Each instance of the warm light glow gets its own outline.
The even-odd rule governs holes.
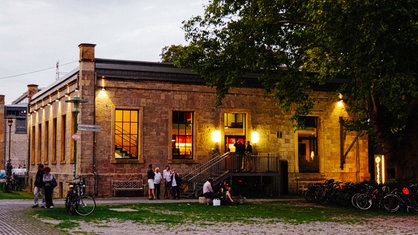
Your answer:
[[[343,100],[343,96],[340,92],[338,96],[339,100]]]
[[[103,98],[107,97],[107,95],[106,90],[103,89],[99,91],[98,96],[99,98]]]
[[[337,102],[337,106],[341,108],[344,107],[344,103],[343,100],[341,100]]]
[[[382,178],[382,184],[385,184],[385,177],[386,179],[385,172],[385,159],[383,154],[381,157],[382,173],[381,172]]]
[[[260,139],[258,132],[254,131],[251,133],[251,142],[254,144],[258,143]]]
[[[104,76],[102,76],[101,83],[102,90],[105,90],[105,85]]]
[[[213,130],[211,137],[213,142],[218,143],[220,143],[221,139],[221,135],[220,131],[216,130],[214,132]]]
[[[375,155],[375,180],[377,184],[384,184],[385,182],[385,164],[384,155]]]

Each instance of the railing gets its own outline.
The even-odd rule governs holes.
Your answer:
[[[222,165],[220,169],[228,170],[231,172],[279,172],[279,163],[280,159],[278,154],[259,154],[247,155],[243,157],[241,162],[242,162],[240,167],[239,164],[238,157],[234,153],[230,153],[224,160],[224,161],[220,163]]]
[[[241,166],[239,166],[237,156],[233,153],[227,153],[221,155],[218,153],[213,154],[208,161],[198,165],[185,174],[183,178],[188,185],[189,192],[193,192],[197,197],[202,188],[202,186],[208,177],[212,177],[214,180],[213,184],[217,185],[223,181],[230,173],[238,173],[242,172],[248,174],[254,173],[275,172],[279,172],[279,156],[276,154],[261,154],[244,156],[241,162]]]

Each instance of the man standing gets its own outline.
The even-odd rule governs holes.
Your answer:
[[[171,196],[171,173],[170,166],[168,165],[166,165],[165,169],[163,171],[163,177],[165,181],[165,186],[164,197],[165,199],[169,199]]]
[[[234,143],[236,153],[237,161],[237,166],[236,170],[239,171],[241,171],[243,168],[242,164],[242,160],[244,156],[245,152],[245,145],[238,140],[237,140],[235,144]]]
[[[182,181],[180,177],[175,171],[173,168],[172,173],[171,183],[172,189],[172,193],[173,199],[180,199],[180,188]]]
[[[38,170],[36,174],[34,185],[34,204],[32,207],[34,208],[39,207],[38,201],[39,199],[39,195],[41,195],[42,199],[42,207],[44,207],[45,200],[45,196],[43,190],[43,182],[44,166],[43,164],[39,164],[38,166]]]

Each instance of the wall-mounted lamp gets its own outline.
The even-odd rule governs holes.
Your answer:
[[[254,131],[251,133],[251,140],[253,144],[254,144],[258,143],[260,139],[259,134],[258,132]]]
[[[220,143],[221,139],[221,134],[219,130],[216,130],[212,132],[211,137],[212,141],[216,143]]]
[[[343,96],[340,92],[338,96],[339,100],[337,104],[338,107],[344,107],[344,101]]]
[[[105,76],[102,76],[101,79],[101,85],[102,89],[100,90],[104,91],[105,89],[105,81],[104,80]]]

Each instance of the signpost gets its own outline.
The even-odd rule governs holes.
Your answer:
[[[101,130],[101,126],[97,125],[82,124],[78,124],[78,130],[83,131],[100,132]]]

